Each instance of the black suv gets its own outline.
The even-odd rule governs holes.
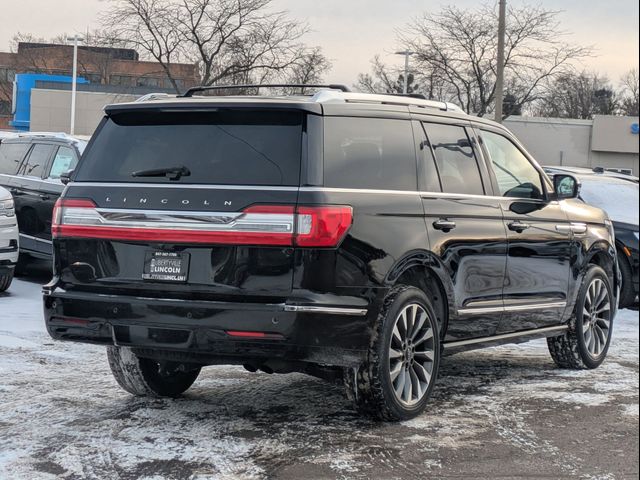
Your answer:
[[[384,419],[408,419],[422,412],[436,380],[441,354],[547,336],[551,356],[561,368],[596,368],[606,357],[617,306],[618,279],[613,231],[605,212],[574,200],[578,184],[572,175],[555,175],[555,186],[513,136],[499,124],[466,115],[448,104],[398,96],[350,93],[343,87],[329,86],[307,96],[192,96],[194,89],[179,97],[109,106],[54,212],[54,279],[43,288],[46,326],[53,339],[106,344],[109,363],[118,383],[131,394],[177,396],[191,386],[204,365],[241,363],[247,370],[274,373],[302,372],[343,383],[360,410]]]
[[[60,133],[25,133],[2,138],[0,145],[0,185],[10,191],[14,199],[20,234],[20,259],[18,267],[22,268],[31,256],[50,260],[52,255],[51,236],[51,221],[53,208],[64,188],[60,178],[64,173],[74,169],[86,145],[85,141]]]

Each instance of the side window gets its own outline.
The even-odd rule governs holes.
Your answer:
[[[58,149],[54,158],[48,178],[53,179],[59,179],[62,174],[74,169],[77,163],[77,157],[73,149],[65,146],[60,146]]]
[[[22,165],[19,174],[27,176],[41,177],[52,150],[54,148],[50,145],[42,144],[34,144],[26,160]]]
[[[407,120],[380,119],[351,117],[325,117],[324,166],[324,185],[328,187],[399,190],[417,190],[417,181],[415,147],[411,123]]]
[[[30,144],[20,143],[2,143],[0,146],[0,174],[15,175],[20,164]]]
[[[480,195],[484,195],[485,193],[479,168],[470,140],[464,128],[459,126],[424,123],[425,129],[434,153],[443,191],[447,193],[462,193]]]
[[[481,135],[484,145],[488,151],[501,195],[507,197],[540,199],[544,197],[540,174],[515,144],[505,137],[501,135],[486,131],[481,131]]]

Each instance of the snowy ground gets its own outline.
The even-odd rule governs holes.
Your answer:
[[[0,295],[0,479],[104,479],[385,478],[584,478],[595,479],[638,478],[638,312],[625,309],[617,318],[609,358],[599,370],[572,372],[554,368],[543,341],[473,352],[445,358],[429,410],[420,418],[400,424],[380,424],[358,417],[338,388],[306,376],[253,374],[236,367],[208,367],[183,398],[176,400],[135,399],[119,389],[111,376],[102,347],[53,342],[45,333],[40,310],[39,283],[16,280],[7,295]]]

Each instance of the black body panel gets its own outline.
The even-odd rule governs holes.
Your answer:
[[[190,184],[188,178],[111,182],[84,178],[70,183],[63,196],[65,200],[90,200],[100,215],[118,215],[144,223],[151,217],[170,217],[166,222],[204,215],[220,218],[241,214],[249,207],[266,205],[291,208],[292,215],[307,207],[351,207],[352,223],[339,243],[323,247],[266,244],[198,243],[187,235],[179,241],[67,237],[54,239],[54,279],[43,291],[48,332],[56,339],[121,345],[158,352],[178,352],[190,355],[202,364],[273,358],[324,365],[355,366],[366,357],[386,293],[396,284],[406,282],[432,292],[444,342],[459,349],[562,332],[575,303],[580,280],[591,260],[604,266],[617,286],[615,252],[604,212],[571,201],[527,200],[498,196],[491,170],[472,127],[490,123],[463,115],[391,105],[314,104],[276,100],[256,102],[233,100],[213,101],[180,99],[174,102],[155,102],[107,107],[111,116],[160,108],[163,114],[195,108],[200,114],[208,108],[249,109],[271,108],[304,112],[299,185]],[[465,150],[477,162],[478,189],[485,193],[443,193],[447,186],[424,147],[431,148],[422,125],[430,122],[455,126],[469,136],[462,142],[437,147],[452,151]],[[327,153],[327,134],[335,134],[326,117],[366,119],[389,119],[412,144],[395,157],[384,149],[394,142],[363,128]],[[376,188],[339,188],[329,183],[345,180],[335,168],[352,157],[372,161],[361,163],[362,178],[384,169],[376,162],[391,158],[416,175],[398,187],[392,174],[375,178]],[[166,282],[141,278],[152,251],[183,255],[190,262],[185,282]],[[237,339],[229,331],[265,333],[269,338]],[[584,232],[577,234],[567,228],[574,223],[584,224]],[[512,222],[527,223],[528,229],[513,231]],[[296,232],[305,225],[295,223]]]

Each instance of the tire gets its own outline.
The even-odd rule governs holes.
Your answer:
[[[564,335],[547,338],[549,350],[554,361],[560,368],[577,369],[594,369],[601,365],[606,357],[609,347],[612,333],[614,308],[613,301],[612,286],[604,270],[598,266],[592,264],[584,275],[573,314],[569,322],[569,329]]]
[[[20,253],[18,259],[18,261],[15,267],[15,277],[19,277],[27,275],[27,271],[31,258],[28,254]]]
[[[407,420],[416,417],[424,411],[437,377],[440,357],[440,339],[435,312],[427,296],[420,290],[410,286],[400,285],[391,289],[384,301],[376,322],[372,340],[365,363],[356,369],[349,369],[345,371],[344,381],[348,397],[352,399],[360,412],[378,419],[389,421]]]
[[[634,287],[631,267],[627,258],[622,254],[618,252],[618,264],[621,272],[622,280],[620,295],[619,306],[621,308],[626,308],[634,305],[635,303],[636,294]]]
[[[142,358],[135,355],[130,348],[110,346],[107,350],[107,355],[110,368],[117,382],[125,391],[137,396],[168,397],[177,397],[188,389],[196,380],[200,372],[200,368],[184,371],[176,370],[170,373],[160,371],[160,364],[150,359]]]
[[[10,286],[12,282],[14,275],[14,269],[10,269],[4,273],[0,273],[0,293],[6,291]]]

